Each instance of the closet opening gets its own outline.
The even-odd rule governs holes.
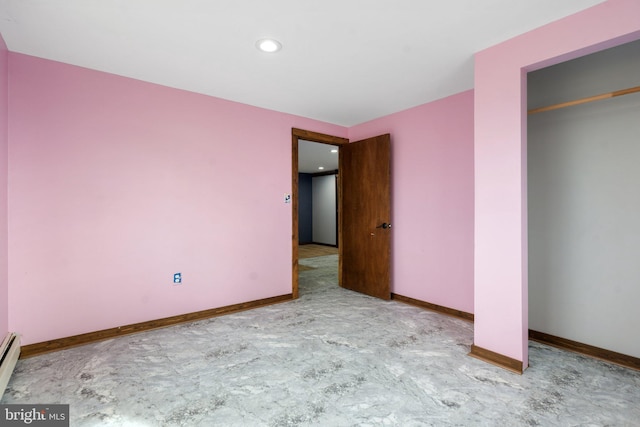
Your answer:
[[[640,324],[640,313],[636,306],[640,298],[640,273],[637,256],[640,245],[640,194],[637,190],[640,174],[637,164],[640,154],[640,41],[635,41],[528,73],[527,85],[528,103],[527,144],[529,311],[530,338],[605,359],[640,370],[640,341],[629,338],[629,325]]]

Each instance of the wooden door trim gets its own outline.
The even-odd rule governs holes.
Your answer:
[[[299,139],[332,145],[340,146],[349,143],[349,139],[296,128],[292,128],[292,295],[293,299],[297,299],[299,295],[298,284],[298,276],[299,272],[298,267],[298,241],[299,237],[298,232],[299,221],[298,217],[299,213],[298,194],[299,189],[298,174],[298,143]],[[341,230],[340,223],[338,220],[338,241],[341,241]],[[339,258],[339,271],[341,271],[341,258]]]
[[[341,145],[349,143],[349,139],[311,131],[304,130],[296,128],[292,128],[292,135],[305,140],[321,143],[333,145]]]

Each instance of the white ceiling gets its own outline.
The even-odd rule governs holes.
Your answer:
[[[472,88],[473,84],[473,53],[542,25],[602,2],[596,0],[198,0],[0,0],[0,29],[9,50],[147,81],[346,126],[350,126]],[[275,37],[284,47],[278,54],[263,54],[255,48],[255,41],[265,37]]]
[[[332,153],[331,150],[338,149],[338,146],[336,146],[308,141],[300,140],[298,142],[298,160],[299,158],[298,171],[301,173],[319,173],[338,170],[338,153]],[[323,167],[324,169],[320,171],[319,167]]]

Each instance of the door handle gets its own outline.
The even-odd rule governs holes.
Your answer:
[[[384,222],[382,224],[377,226],[376,228],[380,228],[385,229],[391,228],[391,224]]]

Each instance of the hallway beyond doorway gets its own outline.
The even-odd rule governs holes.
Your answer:
[[[299,245],[299,258],[309,258],[321,256],[334,255],[338,255],[338,248],[336,247],[324,245],[314,244]]]

